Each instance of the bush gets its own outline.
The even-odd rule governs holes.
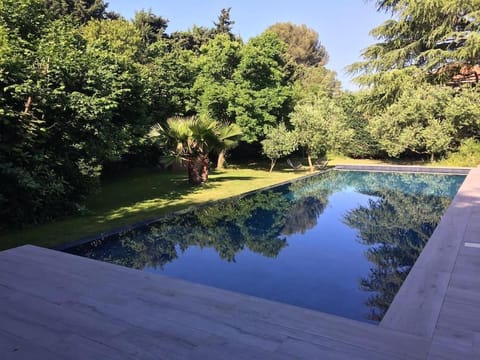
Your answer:
[[[441,164],[452,166],[477,167],[476,166],[480,165],[480,142],[472,138],[463,141],[457,151],[450,153],[445,160],[441,161]]]

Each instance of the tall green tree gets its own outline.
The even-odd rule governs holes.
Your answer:
[[[233,81],[233,75],[240,61],[240,55],[241,43],[235,40],[232,40],[228,34],[220,34],[201,48],[201,54],[197,61],[198,73],[193,88],[198,101],[196,108],[199,114],[208,116],[219,121],[226,123],[233,123],[235,120],[233,105],[235,94],[235,87]],[[218,155],[217,168],[222,168],[225,160],[225,150]]]
[[[148,105],[148,112],[151,118],[156,122],[164,124],[168,118],[176,116],[187,116],[195,114],[195,95],[192,90],[197,74],[195,63],[195,56],[194,52],[183,48],[177,43],[173,43],[166,39],[161,39],[148,47],[146,55],[146,61],[142,68],[142,81],[144,88],[145,101]]]
[[[274,126],[278,123],[286,120],[286,116],[291,110],[293,103],[292,74],[288,72],[285,57],[286,46],[277,35],[272,32],[266,32],[252,39],[241,49],[241,60],[233,75],[235,86],[235,97],[233,106],[236,117],[236,122],[242,129],[244,135],[243,139],[249,143],[261,140],[265,137],[265,130],[270,126]]]
[[[378,43],[367,48],[363,53],[364,61],[354,64],[349,68],[353,72],[359,72],[363,74],[356,79],[357,83],[369,85],[382,81],[382,74],[413,66],[427,70],[438,81],[444,80],[450,71],[440,71],[448,69],[457,68],[463,65],[473,65],[479,63],[480,44],[480,16],[479,12],[480,0],[435,0],[421,1],[399,0],[397,1],[376,1],[380,10],[390,11],[394,17],[371,31],[372,35],[378,39]]]
[[[140,60],[140,55],[142,43],[141,32],[130,22],[123,19],[109,21],[93,20],[82,27],[82,35],[88,42],[90,47],[95,49],[114,54],[118,60],[122,60],[128,62],[136,62]]]
[[[316,93],[325,93],[331,97],[339,96],[342,92],[341,87],[341,82],[336,78],[337,74],[333,71],[321,65],[307,67],[305,66],[297,67],[297,72],[294,90],[296,100],[297,99],[301,99]]]
[[[328,60],[328,54],[325,48],[319,41],[319,34],[314,30],[304,25],[298,25],[288,22],[283,23],[277,23],[267,28],[267,31],[271,31],[278,35],[279,38],[287,44],[287,52],[291,60],[298,65],[312,66],[325,65]]]
[[[216,34],[214,30],[206,27],[193,25],[191,29],[184,31],[176,31],[171,33],[169,38],[171,42],[179,46],[183,49],[193,51],[197,56],[200,52],[200,48],[214,38]]]
[[[134,52],[123,52],[121,47],[114,49],[103,44],[103,39],[85,39],[77,24],[68,18],[51,21],[40,1],[24,0],[20,2],[0,2],[1,67],[0,76],[1,87],[0,98],[2,117],[1,121],[0,172],[4,186],[1,190],[1,225],[15,226],[43,221],[75,211],[86,194],[96,187],[103,162],[120,157],[149,127],[143,122],[145,118],[140,77],[132,60],[127,58]]]
[[[218,34],[227,34],[233,40],[234,36],[232,32],[232,30],[233,26],[236,22],[230,19],[230,15],[231,7],[228,8],[223,8],[218,18],[217,22],[214,22],[215,29],[215,33]]]
[[[352,134],[351,141],[344,143],[342,147],[339,151],[344,155],[354,158],[376,158],[385,156],[381,149],[377,139],[372,135],[369,125],[369,118],[365,109],[365,104],[370,104],[370,97],[363,91],[355,92],[344,92],[339,96],[335,98],[337,103],[342,107],[343,111],[346,115],[346,127],[352,130]]]
[[[286,60],[289,65],[289,71],[292,71],[295,82],[294,95],[296,100],[309,96],[314,93],[321,92],[327,92],[331,97],[340,94],[341,90],[341,85],[337,78],[335,72],[327,69],[325,66],[328,61],[328,54],[326,48],[319,42],[319,35],[315,30],[310,28],[305,25],[297,25],[289,22],[272,24],[267,30],[277,34],[287,47],[286,52]]]
[[[135,13],[133,21],[133,24],[137,29],[140,32],[141,38],[145,45],[149,45],[161,39],[165,35],[165,31],[168,25],[168,20],[160,16],[154,14],[151,9],[147,10],[143,9],[136,12]]]
[[[81,24],[84,24],[93,19],[101,20],[106,19],[118,19],[119,15],[113,12],[107,11],[108,3],[106,3],[102,0],[43,0],[45,8],[49,15],[55,19],[59,19],[64,17],[69,16],[75,21]]]
[[[452,88],[430,85],[426,83],[421,86],[407,91],[393,104],[384,111],[371,119],[370,126],[372,133],[382,146],[385,151],[391,156],[397,157],[407,152],[412,152],[418,154],[428,154],[433,161],[435,156],[443,154],[450,150],[454,140],[455,128],[450,118],[446,117],[446,108],[453,97],[453,92]]]

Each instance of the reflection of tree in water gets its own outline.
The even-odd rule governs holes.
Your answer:
[[[336,187],[333,180],[335,176],[333,172],[328,172],[318,176],[314,176],[292,183],[289,187],[289,191],[292,197],[290,206],[286,215],[282,232],[286,236],[299,233],[303,234],[308,230],[314,228],[317,224],[318,219],[325,209],[328,202],[329,195],[335,191]]]
[[[288,236],[297,233],[305,234],[306,230],[316,227],[318,218],[325,209],[325,201],[320,200],[317,198],[309,196],[298,200],[292,203],[286,216],[282,233],[283,234]]]
[[[287,245],[286,240],[280,236],[283,228],[283,222],[289,203],[285,196],[279,192],[268,191],[230,201],[223,201],[211,206],[174,216],[167,217],[149,226],[126,232],[113,239],[99,240],[71,249],[70,252],[101,260],[139,269],[149,266],[154,267],[160,267],[178,257],[177,250],[184,251],[190,246],[197,246],[215,249],[221,258],[230,261],[235,261],[235,255],[247,246],[250,250],[268,257],[276,257],[281,250]]]
[[[363,290],[375,293],[367,300],[367,305],[371,308],[370,319],[380,321],[383,317],[396,294],[435,228],[441,216],[451,200],[451,193],[445,193],[446,189],[457,189],[459,180],[444,177],[436,179],[434,183],[430,184],[430,178],[427,183],[424,178],[412,175],[403,175],[393,174],[388,178],[378,179],[374,182],[373,177],[366,181],[362,182],[360,191],[366,194],[377,197],[379,200],[370,200],[368,206],[360,206],[345,215],[344,222],[349,226],[358,230],[358,235],[360,242],[371,247],[366,252],[366,256],[370,262],[374,264],[367,278],[363,278],[360,285]],[[408,181],[413,194],[407,194],[399,182]]]
[[[316,224],[316,220],[325,207],[325,191],[317,192],[315,196],[311,193],[301,193],[302,181],[291,188],[294,195],[297,188],[298,194],[290,199],[285,186],[271,191],[266,191],[218,203],[173,216],[166,217],[151,225],[123,233],[113,238],[95,241],[69,250],[70,252],[105,261],[139,269],[146,267],[162,267],[179,256],[178,251],[184,252],[189,246],[198,246],[202,248],[213,248],[223,260],[235,261],[235,255],[246,247],[256,253],[269,257],[276,257],[287,244],[285,236],[298,232],[303,233]]]

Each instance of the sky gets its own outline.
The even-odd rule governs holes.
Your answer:
[[[222,8],[227,8],[231,7],[230,18],[235,21],[233,32],[241,37],[245,41],[260,34],[269,26],[278,22],[291,22],[295,24],[304,24],[318,32],[321,44],[326,47],[329,57],[327,68],[335,71],[344,88],[348,90],[357,90],[356,85],[351,82],[351,76],[345,73],[345,67],[361,59],[361,50],[376,42],[369,34],[370,30],[379,25],[389,18],[387,14],[377,12],[374,1],[356,0],[182,0],[166,0],[162,1],[148,0],[110,0],[108,9],[119,13],[127,19],[133,18],[135,11],[142,9],[151,9],[153,13],[169,20],[167,33],[179,30],[187,30],[194,25],[212,27],[219,15]]]

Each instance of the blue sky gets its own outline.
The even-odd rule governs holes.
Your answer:
[[[376,41],[369,36],[369,31],[380,24],[388,18],[387,14],[376,12],[374,1],[354,0],[202,0],[168,0],[164,1],[144,0],[109,0],[109,9],[118,12],[128,19],[132,18],[136,10],[143,9],[151,9],[156,14],[170,20],[167,32],[190,29],[193,24],[211,27],[223,8],[231,7],[231,19],[235,21],[233,32],[241,36],[245,41],[263,32],[268,26],[278,22],[290,22],[298,24],[305,24],[318,32],[321,43],[325,46],[330,56],[330,60],[327,67],[337,72],[339,78],[346,89],[355,90],[355,85],[351,83],[349,75],[344,73],[344,67],[360,59],[361,50]]]

